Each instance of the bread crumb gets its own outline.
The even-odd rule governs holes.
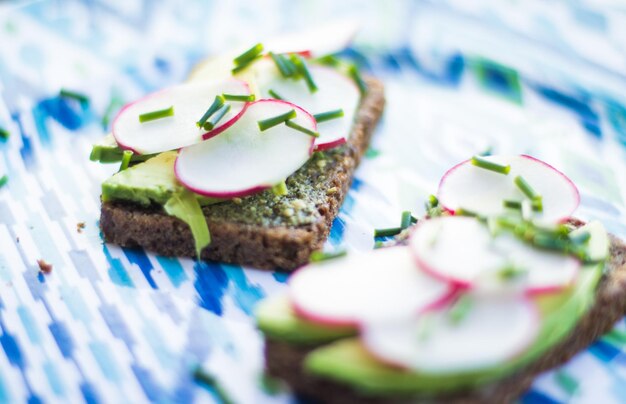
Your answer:
[[[328,195],[331,195],[336,193],[338,192],[338,188],[336,187],[332,187],[330,188],[326,191],[327,196]]]
[[[232,199],[232,202],[238,205],[240,205],[242,203],[242,199],[237,197],[236,197]]]
[[[47,274],[51,273],[52,269],[53,269],[53,265],[49,263],[42,259],[38,259],[37,262],[38,265],[41,273]]]
[[[82,233],[82,230],[86,227],[85,222],[80,222],[76,224],[76,229],[78,233]]]

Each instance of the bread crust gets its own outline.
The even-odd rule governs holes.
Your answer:
[[[583,350],[604,334],[610,331],[616,322],[620,320],[626,312],[626,245],[614,236],[610,236],[610,257],[606,266],[607,270],[599,283],[594,304],[582,318],[569,336],[552,348],[538,359],[501,380],[482,386],[478,389],[457,391],[453,393],[427,397],[388,396],[378,397],[361,395],[349,386],[303,372],[302,364],[304,357],[318,346],[299,346],[266,338],[265,351],[266,369],[270,375],[285,380],[296,393],[315,402],[334,403],[365,403],[369,404],[388,403],[414,403],[418,402],[468,404],[472,403],[502,403],[513,402],[529,389],[534,379],[541,373],[564,364],[576,354]]]
[[[375,79],[367,77],[368,91],[361,102],[348,142],[333,155],[333,163],[325,173],[325,184],[337,191],[327,194],[323,203],[317,205],[318,215],[312,223],[297,226],[279,225],[258,225],[213,218],[210,213],[211,206],[203,208],[211,234],[212,242],[202,253],[202,260],[217,261],[266,269],[292,270],[307,263],[312,252],[321,248],[329,234],[331,226],[351,185],[354,172],[367,148],[373,132],[382,114],[385,102],[383,84]],[[100,227],[105,241],[125,247],[141,247],[165,256],[195,257],[194,241],[188,225],[175,217],[168,216],[159,206],[145,207],[122,201],[102,201]],[[310,186],[316,185],[313,181]]]

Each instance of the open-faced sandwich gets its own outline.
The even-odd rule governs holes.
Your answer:
[[[331,56],[317,56],[309,52],[274,52],[258,44],[229,61],[228,75],[206,63],[193,73],[190,81],[149,95],[124,107],[113,122],[111,135],[93,149],[91,159],[102,162],[121,161],[121,170],[102,184],[102,203],[100,225],[105,241],[124,246],[140,246],[163,255],[186,256],[264,268],[292,269],[307,262],[312,252],[321,248],[351,183],[353,174],[384,108],[383,84],[373,78],[362,78],[356,66]]]
[[[607,233],[600,222],[584,223],[570,217],[580,203],[577,188],[566,176],[544,162],[523,155],[475,157],[450,169],[441,181],[437,198],[431,198],[428,217],[414,226],[409,237],[397,246],[353,254],[301,268],[290,277],[287,295],[265,300],[257,309],[257,323],[266,340],[266,368],[270,375],[285,380],[298,395],[328,403],[429,402],[510,402],[522,395],[538,374],[562,364],[606,332],[623,316],[626,306],[626,245]]]

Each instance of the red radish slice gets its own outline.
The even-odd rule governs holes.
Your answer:
[[[418,264],[425,271],[436,277],[453,283],[461,287],[488,291],[493,290],[508,290],[512,288],[521,289],[529,293],[542,293],[559,290],[574,283],[580,270],[581,263],[572,256],[537,249],[506,233],[493,237],[485,225],[474,218],[454,216],[449,216],[424,221],[418,225],[410,239],[410,247]],[[502,277],[502,269],[512,266],[523,271],[521,275],[513,280]]]
[[[282,77],[272,60],[259,62],[257,68],[257,77],[256,82],[263,98],[271,98],[270,89],[284,99],[298,105],[314,115],[320,113],[342,109],[345,116],[318,123],[318,130],[320,137],[316,139],[316,150],[325,150],[345,143],[351,131],[355,113],[358,107],[360,98],[360,92],[354,81],[335,69],[325,66],[310,64],[309,70],[318,88],[314,94],[309,91],[304,80],[295,80]]]
[[[201,118],[212,103],[217,95],[225,93],[240,95],[250,95],[249,87],[245,82],[234,79],[228,79],[220,82],[199,82],[183,84],[159,91],[127,105],[122,109],[113,122],[112,132],[117,142],[122,148],[131,150],[139,154],[149,154],[178,149],[201,141],[206,130],[197,127],[196,122]],[[231,109],[220,121],[214,131],[219,131],[233,124],[242,114],[247,103],[241,102],[231,102]],[[142,114],[171,107],[174,106],[174,115],[169,117],[141,123],[138,117]]]
[[[514,181],[516,176],[521,175],[542,198],[543,206],[543,212],[534,212],[533,217],[543,222],[555,222],[568,218],[578,206],[580,197],[577,188],[570,179],[553,167],[532,157],[524,155],[517,156],[488,156],[484,159],[503,165],[510,165],[510,173],[506,175],[487,170],[473,165],[470,160],[461,163],[446,172],[439,185],[438,196],[440,202],[445,209],[453,212],[460,208],[475,212],[482,215],[498,215],[508,211],[503,206],[503,200],[514,200],[521,201],[528,198],[519,190]]]
[[[308,266],[296,272],[289,280],[291,302],[296,312],[304,318],[320,323],[332,325],[354,325],[391,319],[412,318],[420,311],[449,299],[454,290],[447,283],[439,281],[417,270],[407,247],[395,247],[376,250],[369,253],[352,253],[343,258],[336,259],[320,264]]]
[[[538,311],[532,302],[522,297],[509,297],[473,298],[470,294],[470,302],[466,313],[458,321],[453,321],[450,310],[437,310],[422,314],[418,320],[368,324],[361,328],[361,338],[367,350],[384,363],[392,364],[415,371],[434,374],[472,371],[497,366],[516,356],[529,346],[536,337],[539,329],[540,319]]]
[[[315,131],[316,127],[313,117],[297,106],[283,101],[273,100],[260,100],[249,104],[241,118],[219,135],[194,145],[181,149],[175,164],[175,173],[178,180],[185,186],[196,193],[211,197],[225,198],[249,195],[271,187],[281,182],[307,162],[312,152],[314,138],[289,127],[282,123],[264,131],[259,130],[258,121],[272,118],[295,109],[297,116],[292,121],[305,128]]]

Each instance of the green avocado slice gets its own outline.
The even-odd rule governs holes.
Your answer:
[[[114,163],[122,161],[124,150],[120,148],[112,134],[108,134],[97,143],[92,146],[92,150],[90,154],[90,160],[102,163]],[[154,154],[141,155],[137,154],[133,154],[130,162],[133,163],[142,162],[155,156]]]

